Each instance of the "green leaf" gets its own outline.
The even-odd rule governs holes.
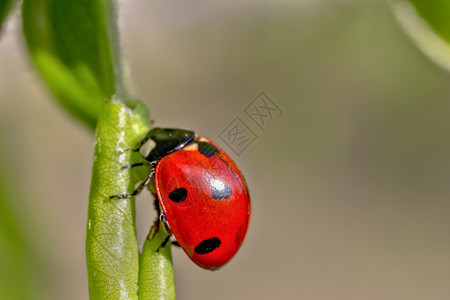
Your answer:
[[[138,252],[135,228],[135,209],[134,198],[122,199],[109,199],[110,196],[131,192],[134,188],[134,179],[131,172],[122,169],[122,167],[129,164],[132,151],[124,151],[138,142],[149,129],[148,117],[143,104],[135,103],[133,109],[113,100],[105,105],[98,122],[96,133],[96,140],[91,188],[89,201],[86,250],[90,299],[137,299],[137,288],[139,272]]]
[[[2,25],[8,14],[12,6],[13,0],[0,0],[0,30],[2,26]]]
[[[422,51],[434,62],[446,70],[450,71],[450,1],[446,0],[393,0],[393,5],[396,16],[407,33]]]
[[[140,258],[140,265],[139,288],[138,292],[139,300],[158,300],[162,299],[167,300],[174,300],[175,298],[174,277],[172,264],[171,245],[169,243],[157,253],[157,250],[165,239],[169,237],[168,233],[165,229],[164,224],[160,223],[158,227],[154,226],[152,228],[149,235],[144,244],[143,252]]]
[[[409,0],[413,5],[421,16],[431,27],[436,33],[448,42],[450,42],[450,1],[446,0]]]
[[[39,275],[40,283],[45,283],[43,271],[40,266],[38,258],[36,245],[29,241],[24,229],[30,229],[30,223],[19,210],[23,209],[24,197],[22,189],[23,185],[23,181],[19,183],[20,179],[16,171],[17,167],[10,159],[10,140],[4,138],[3,132],[0,133],[2,148],[0,148],[0,184],[0,263],[1,267],[0,278],[0,299],[42,299],[41,287],[36,284]]]
[[[32,267],[29,250],[24,240],[23,235],[20,231],[17,224],[18,220],[16,216],[12,213],[11,205],[18,197],[11,193],[6,192],[7,188],[4,183],[3,177],[1,178],[0,185],[0,261],[2,266],[2,270],[0,274],[0,299],[32,299],[30,283],[23,278],[27,277]]]
[[[111,99],[112,95],[116,93],[116,79],[121,82],[121,65],[118,47],[114,16],[114,8],[112,0],[78,0],[74,1],[60,0],[23,0],[23,27],[30,55],[33,61],[50,89],[63,106],[72,114],[90,126],[95,127],[99,114],[106,99]]]

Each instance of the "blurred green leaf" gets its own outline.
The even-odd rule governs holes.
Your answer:
[[[36,283],[38,274],[41,270],[38,266],[37,260],[32,248],[23,231],[27,222],[17,213],[18,204],[23,203],[21,193],[19,189],[15,190],[13,180],[17,177],[6,177],[6,167],[7,163],[5,154],[0,152],[0,164],[3,168],[0,171],[0,264],[1,268],[0,277],[0,299],[41,299],[42,295]],[[46,276],[40,273],[41,278]],[[7,174],[11,175],[11,172]]]
[[[28,286],[29,282],[23,281],[23,277],[27,275],[27,266],[29,254],[25,245],[22,234],[17,228],[16,219],[13,215],[9,204],[12,197],[5,194],[6,188],[2,179],[0,189],[0,263],[2,267],[2,270],[0,274],[0,299],[31,299],[29,292],[31,292]]]
[[[404,29],[421,50],[435,63],[446,70],[450,71],[450,1],[446,0],[393,0],[392,2],[396,16],[402,25]]]
[[[421,16],[433,29],[436,33],[448,42],[450,42],[450,1],[446,0],[409,0],[413,5]]]
[[[131,109],[120,103],[114,101],[106,104],[101,114],[97,125],[95,149],[91,188],[89,201],[86,250],[90,299],[137,299],[137,289],[139,270],[138,251],[135,228],[135,209],[134,198],[122,199],[110,199],[109,196],[131,192],[134,188],[134,179],[131,172],[121,168],[130,163],[131,151],[124,150],[137,143],[148,130],[148,117],[144,106],[138,103]]]
[[[116,32],[114,19],[114,9],[112,0],[78,0],[74,1],[60,0],[23,0],[23,27],[29,51],[32,59],[50,89],[61,103],[68,111],[91,127],[95,127],[99,114],[106,99],[110,99],[116,91],[115,82],[115,71],[120,78],[120,65]]]
[[[161,299],[170,300],[174,300],[175,298],[174,276],[173,271],[171,250],[171,246],[170,242],[158,252],[157,251],[165,239],[169,237],[168,233],[165,229],[164,224],[160,222],[159,229],[155,226],[153,226],[149,235],[145,242],[142,254],[140,258],[140,264],[139,287],[138,292],[139,300]]]
[[[12,6],[13,0],[0,0],[0,30],[2,26],[2,25],[8,14]]]

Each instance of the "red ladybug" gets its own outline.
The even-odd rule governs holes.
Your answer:
[[[214,143],[204,138],[195,136],[194,132],[185,130],[154,128],[146,136],[136,147],[153,168],[149,176],[134,193],[116,196],[122,198],[133,196],[143,189],[154,175],[157,198],[162,209],[166,222],[179,244],[191,259],[198,265],[207,269],[216,269],[222,266],[232,258],[240,247],[247,231],[250,215],[250,199],[246,183],[240,171],[230,157]],[[147,145],[154,146],[149,152]],[[138,163],[130,166],[144,165]]]

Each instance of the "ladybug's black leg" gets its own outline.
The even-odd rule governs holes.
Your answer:
[[[139,185],[132,193],[125,194],[115,195],[108,197],[111,199],[115,198],[120,199],[129,198],[135,196],[141,192],[147,185],[149,183],[155,172],[154,168],[150,173],[148,177],[140,184]]]
[[[172,245],[177,247],[181,247],[179,243],[176,241],[172,241]]]
[[[156,252],[160,252],[160,250],[166,246],[171,236],[170,235],[166,237],[159,247]]]
[[[144,145],[150,138],[149,134],[150,130],[143,139],[135,144],[135,145],[129,148],[127,148],[122,152],[132,151],[136,152],[139,151],[143,144]]]
[[[126,165],[121,168],[122,170],[131,169],[135,167],[142,166],[148,166],[152,165],[148,162],[138,162],[140,163],[135,163],[127,165]]]
[[[166,220],[167,222],[165,215],[160,213],[160,209],[158,209],[159,217],[160,221],[165,224],[166,224],[167,227],[167,225]]]
[[[140,142],[137,143],[133,146],[129,148],[123,149],[125,150],[120,151],[120,153],[124,153],[130,151],[136,152],[140,150],[140,148],[142,145],[143,144],[141,140]]]
[[[157,213],[157,216],[161,216],[161,208],[159,204],[159,202],[156,196],[153,198],[155,198],[154,201],[154,207]],[[156,219],[155,222],[157,222],[159,225],[158,220],[159,219]]]

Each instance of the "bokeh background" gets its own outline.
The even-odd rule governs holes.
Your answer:
[[[450,184],[450,75],[431,63],[402,31],[388,3],[374,0],[258,1],[167,1],[121,0],[118,4],[122,48],[136,95],[147,104],[156,126],[189,128],[219,143],[234,158],[247,179],[252,199],[252,218],[246,240],[235,258],[220,271],[208,272],[195,266],[180,249],[173,249],[177,299],[217,299],[399,300],[448,299],[450,292]],[[10,254],[0,246],[0,290],[18,286],[10,299],[88,299],[87,278],[84,253],[88,198],[94,139],[91,133],[59,107],[30,63],[21,33],[20,16],[17,11],[8,21],[0,37],[0,154],[3,206],[3,218],[15,218],[18,227],[4,230],[4,237],[23,236]],[[235,155],[217,136],[238,115],[260,136],[239,156]],[[263,90],[283,109],[284,114],[269,121],[264,132],[245,115],[244,109]],[[142,242],[154,217],[151,196],[138,198],[137,211],[138,238]]]

